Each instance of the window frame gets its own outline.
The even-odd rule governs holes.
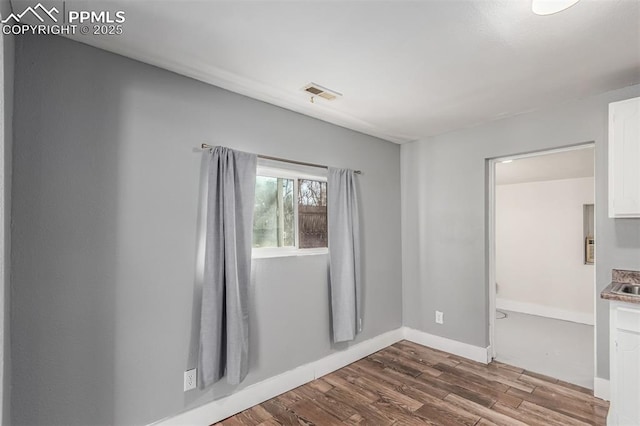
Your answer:
[[[284,257],[316,255],[323,255],[328,254],[328,247],[310,248],[299,248],[299,210],[298,201],[299,179],[305,179],[323,182],[327,182],[327,169],[286,163],[274,160],[259,159],[256,171],[256,176],[289,179],[293,180],[294,200],[294,247],[267,247],[255,248],[252,241],[252,259]]]

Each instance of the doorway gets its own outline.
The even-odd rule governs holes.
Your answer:
[[[595,268],[594,238],[595,234],[594,205],[594,145],[590,143],[572,147],[492,159],[488,163],[489,221],[488,225],[489,265],[490,335],[492,355],[495,360],[519,367],[531,372],[553,377],[586,388],[593,389],[595,359],[594,340],[595,312],[594,308]]]

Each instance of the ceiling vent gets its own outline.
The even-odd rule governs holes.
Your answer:
[[[325,99],[330,101],[342,96],[342,94],[312,82],[303,87],[302,89],[313,96],[318,96]]]

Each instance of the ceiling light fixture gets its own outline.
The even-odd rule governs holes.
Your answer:
[[[580,0],[532,0],[532,10],[535,14],[540,15],[549,15],[557,13],[567,9],[577,3]]]
[[[513,162],[513,160],[512,159],[509,159],[501,161],[502,164],[505,164]]]

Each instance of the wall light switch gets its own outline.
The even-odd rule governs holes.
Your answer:
[[[435,311],[435,322],[439,324],[443,324],[444,323],[443,312],[439,311]]]
[[[196,388],[197,382],[197,374],[196,376],[197,369],[193,369],[189,370],[184,373],[184,390],[185,392]]]

